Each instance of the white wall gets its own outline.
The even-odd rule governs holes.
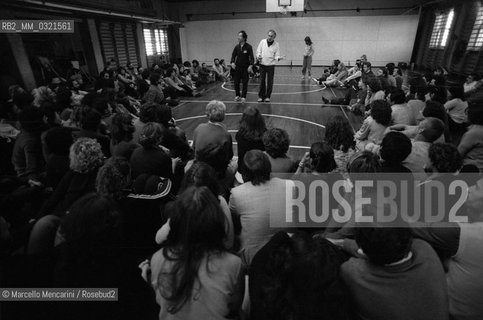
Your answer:
[[[201,21],[186,22],[184,32],[180,34],[183,49],[182,56],[183,61],[197,59],[201,62],[212,63],[214,57],[223,58],[229,62],[233,48],[237,42],[237,35],[240,30],[245,30],[248,35],[248,42],[253,46],[255,51],[260,40],[266,37],[267,30],[274,29],[277,33],[277,40],[280,44],[282,55],[286,55],[286,60],[279,63],[283,65],[301,65],[304,48],[303,40],[306,35],[310,36],[314,44],[315,53],[313,59],[313,65],[330,65],[333,59],[339,59],[346,64],[349,60],[352,66],[357,58],[366,53],[373,66],[382,66],[389,62],[409,62],[412,52],[418,24],[418,15],[399,15],[398,16],[324,17],[244,19]]]

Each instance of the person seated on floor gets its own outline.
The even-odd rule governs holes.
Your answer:
[[[465,81],[463,85],[465,95],[469,95],[476,91],[477,87],[479,83],[480,78],[479,78],[478,74],[474,73],[472,73],[467,76]]]
[[[470,215],[468,223],[454,222],[441,222],[412,225],[412,230],[415,237],[423,240],[429,243],[443,260],[446,268],[446,278],[448,290],[449,302],[449,312],[452,319],[480,319],[483,315],[483,306],[479,300],[479,293],[483,288],[483,283],[478,280],[482,278],[483,268],[481,268],[483,262],[482,238],[483,232],[483,228],[481,210],[478,210],[476,214]]]
[[[123,67],[119,67],[118,69],[118,73],[117,77],[122,85],[126,87],[133,88],[134,88],[135,83],[136,85],[135,78]]]
[[[278,232],[270,240],[255,256],[249,271],[250,319],[257,320],[313,320],[322,318],[328,320],[347,320],[352,319],[352,310],[347,289],[340,278],[339,268],[345,259],[343,253],[327,240],[322,238],[313,238],[304,233],[297,233],[291,236],[285,232]]]
[[[291,157],[287,155],[290,145],[290,139],[288,133],[284,130],[280,128],[271,128],[264,133],[262,139],[265,149],[265,153],[268,157],[271,164],[271,171],[275,173],[293,173],[296,169],[296,163]]]
[[[372,65],[370,62],[366,61],[367,62],[362,62],[362,72],[361,77],[363,80],[363,81],[367,83],[369,79],[375,78],[375,75],[372,70]]]
[[[446,174],[449,173],[453,175],[457,174],[463,166],[463,159],[454,145],[445,143],[434,143],[429,147],[428,153],[429,161],[426,166],[426,171],[431,174],[427,180],[437,180]]]
[[[377,100],[385,100],[385,93],[382,88],[380,82],[377,78],[369,78],[367,84],[367,93],[364,105],[367,107],[371,105],[371,103]]]
[[[201,69],[199,73],[200,77],[200,80],[202,84],[207,84],[211,83],[215,81],[213,71],[209,69],[205,62],[201,64]]]
[[[448,92],[446,88],[442,86],[437,86],[429,85],[428,88],[428,93],[426,96],[426,100],[429,100],[436,101],[444,105],[447,101],[448,96]]]
[[[271,165],[267,155],[263,151],[254,149],[247,152],[244,157],[245,169],[243,175],[243,179],[244,183],[232,189],[229,201],[229,206],[233,217],[233,222],[235,226],[235,234],[239,235],[240,241],[240,247],[239,254],[242,258],[245,264],[249,266],[257,251],[265,245],[276,232],[275,229],[270,227],[270,215],[275,214],[273,206],[281,201],[285,201],[285,180],[271,176]]]
[[[150,122],[145,124],[141,131],[138,142],[141,146],[135,149],[132,153],[130,160],[133,178],[136,178],[142,174],[154,175],[173,180],[172,160],[163,148],[159,147],[163,138],[164,132],[163,127],[158,123]]]
[[[334,158],[334,151],[330,145],[323,141],[321,142],[316,142],[311,145],[310,151],[305,153],[303,158],[299,163],[295,175],[303,173],[310,173],[314,175],[322,175],[333,172],[337,168],[337,164]]]
[[[215,80],[218,81],[225,81],[227,80],[225,76],[225,70],[224,72],[223,67],[220,63],[220,60],[217,58],[214,59],[214,64],[212,67],[215,74]]]
[[[346,78],[339,83],[340,86],[357,86],[359,80],[362,74],[362,64],[360,59],[357,59],[356,62],[355,66],[354,66],[348,70],[348,74],[347,78]]]
[[[76,201],[87,193],[95,191],[95,183],[98,170],[104,163],[104,156],[100,144],[94,139],[82,137],[77,139],[70,147],[69,160],[70,158],[69,170],[62,178],[54,192],[44,204],[38,214],[38,218],[46,215],[51,214],[61,217],[65,215],[70,206]]]
[[[26,107],[25,109],[20,111],[18,115],[18,119],[20,126],[20,132],[16,137],[11,156],[11,161],[17,176],[24,182],[30,181],[32,183],[40,183],[41,179],[41,175],[44,170],[45,162],[43,157],[41,137],[42,133],[46,128],[43,121],[43,114],[38,108],[32,107]]]
[[[448,119],[449,129],[452,134],[458,133],[456,134],[462,135],[466,131],[468,102],[464,96],[464,91],[463,86],[459,85],[460,86],[453,86],[449,88],[450,100],[444,104],[444,108],[445,108],[448,114]]]
[[[82,138],[83,137],[95,139],[102,147],[102,151],[106,157],[110,157],[110,139],[108,135],[103,133],[101,129],[101,124],[102,116],[96,109],[88,107],[81,107],[80,114],[80,131],[74,131],[73,133],[74,139]]]
[[[406,103],[405,94],[403,90],[394,88],[391,93],[388,94],[387,99],[391,105],[392,113],[392,124],[394,125],[399,124],[410,125],[411,121],[411,111]]]
[[[165,79],[164,79],[169,88],[173,89],[172,92],[171,98],[175,99],[179,96],[189,96],[187,97],[195,96],[199,96],[199,94],[194,94],[192,88],[186,85],[180,80],[178,78],[176,74],[176,71],[172,68],[168,68]]]
[[[380,148],[379,153],[382,161],[381,172],[390,173],[412,173],[409,169],[402,165],[402,162],[408,157],[412,150],[411,140],[405,135],[403,133],[391,131],[386,134],[383,139]]]
[[[320,83],[326,80],[330,75],[335,74],[338,70],[338,65],[340,64],[340,60],[336,59],[337,60],[333,60],[333,64],[328,68],[330,69],[324,69],[324,71],[321,77],[317,79],[318,78],[313,78],[313,79],[316,83]]]
[[[428,117],[419,123],[417,134],[412,142],[412,149],[410,155],[401,163],[406,167],[411,170],[415,177],[422,181],[426,179],[427,177],[425,170],[426,164],[429,163],[429,155],[428,157],[429,147],[443,134],[444,128],[444,124],[440,119]]]
[[[226,219],[218,200],[207,187],[191,187],[182,193],[176,201],[171,204],[169,210],[172,214],[170,220],[170,230],[164,246],[154,254],[150,261],[146,261],[140,265],[143,277],[153,288],[156,294],[156,301],[160,306],[159,319],[165,319],[175,317],[181,319],[226,319],[237,318],[243,299],[245,270],[242,265],[242,260],[237,256],[228,252],[223,242],[226,237]]]
[[[382,89],[385,90],[392,88],[395,88],[395,85],[392,85],[389,81],[389,74],[387,68],[381,67],[383,68],[379,68],[376,73],[376,78],[380,81]],[[395,78],[394,81],[395,83]]]
[[[347,79],[348,72],[346,67],[344,63],[340,62],[338,65],[338,67],[337,71],[333,74],[329,75],[325,81],[320,82],[320,83],[323,87],[330,86],[335,86],[339,85],[340,86],[341,81],[343,81],[346,77]]]
[[[419,130],[419,124],[426,118],[436,118],[440,120],[444,123],[444,133],[434,142],[441,142],[443,143],[447,140],[445,135],[448,130],[447,121],[447,115],[445,110],[442,104],[438,102],[429,100],[425,102],[424,109],[419,113],[416,119],[417,124],[412,126],[403,124],[397,125],[392,125],[389,130],[400,131],[412,139],[418,134]]]
[[[365,225],[356,230],[356,243],[358,247],[356,257],[351,258],[341,266],[341,275],[343,280],[348,287],[351,296],[356,306],[356,312],[360,318],[369,319],[448,319],[448,296],[444,269],[437,255],[428,243],[418,239],[413,239],[411,229],[401,224],[392,223]],[[365,209],[375,211],[375,208]],[[431,301],[430,305],[426,301]]]
[[[164,81],[161,79],[161,75],[160,74],[156,72],[152,72],[149,78],[150,86],[148,90],[143,97],[142,102],[145,103],[156,103],[160,104],[164,102],[165,98],[165,96],[163,90]]]
[[[226,126],[223,122],[225,118],[226,107],[223,102],[216,100],[212,100],[206,105],[205,113],[208,119],[208,122],[200,124],[195,128],[193,135],[193,141],[192,146],[196,154],[200,150],[206,149],[211,145],[216,145],[223,146],[226,152],[226,158],[228,162],[232,159],[233,155],[232,139],[231,135],[227,130]]]
[[[70,147],[73,143],[72,131],[70,129],[63,127],[55,127],[46,131],[43,140],[43,148],[45,152],[44,155],[46,163],[45,169],[46,173],[46,181],[45,186],[55,189],[63,177],[69,169],[69,153]]]
[[[238,158],[237,165],[237,171],[242,174],[245,166],[243,161],[245,153],[253,149],[256,149],[264,151],[265,149],[262,138],[264,134],[267,130],[264,118],[258,108],[249,106],[244,109],[239,125],[239,128],[235,136],[237,143],[237,154]]]
[[[392,110],[388,103],[384,100],[375,100],[371,105],[370,115],[365,119],[360,129],[354,136],[357,150],[362,151],[366,150],[366,147],[371,148],[375,145],[380,145],[387,129],[390,124]]]
[[[468,118],[470,126],[468,130],[462,137],[458,147],[459,152],[463,156],[465,164],[473,164],[477,166],[482,173],[483,171],[483,109],[481,104],[475,103],[471,103],[468,108]]]
[[[198,61],[199,60],[193,60],[191,65],[190,72],[192,79],[196,84],[196,86],[199,86],[200,80],[200,76],[199,74],[201,70],[201,67]]]
[[[140,146],[138,143],[133,141],[133,134],[135,130],[133,123],[133,118],[131,115],[127,114],[116,113],[112,118],[111,127],[111,136],[110,151],[112,156],[116,156],[123,157],[129,160],[134,150]]]
[[[393,87],[397,87],[397,83],[395,78],[394,75],[394,70],[396,67],[394,63],[392,62],[386,64],[385,68],[387,71],[387,78],[390,86]]]
[[[223,242],[226,249],[231,250],[234,244],[234,228],[232,218],[228,204],[224,197],[219,194],[219,186],[214,168],[207,164],[201,161],[195,161],[185,175],[182,182],[179,193],[182,194],[186,190],[192,187],[207,187],[218,200],[226,218],[226,237]],[[170,230],[170,219],[157,231],[155,239],[156,243],[161,244],[166,240]]]
[[[350,101],[344,101],[349,103],[348,107],[347,105],[348,110],[349,110],[355,113],[353,114],[359,115],[363,115],[366,111],[366,107],[365,103],[367,94],[367,84],[362,81],[362,78],[359,78],[358,85],[358,92],[357,90],[355,99],[351,99]],[[353,90],[352,86],[349,90],[349,92]],[[325,101],[323,97],[324,103]]]
[[[426,99],[425,97],[427,93],[427,87],[423,86],[415,88],[416,87],[411,86],[410,89],[415,91],[414,98],[410,99],[407,103],[409,110],[410,114],[410,118],[409,125],[417,125],[419,121],[419,117],[421,121],[422,119],[420,116],[426,105],[425,101]]]
[[[337,168],[333,171],[343,174],[343,175],[347,173],[347,164],[352,155],[355,153],[355,144],[353,130],[348,120],[339,114],[330,118],[329,119],[326,125],[325,136],[325,141],[334,149],[334,158],[337,164]]]

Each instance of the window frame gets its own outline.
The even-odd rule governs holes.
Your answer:
[[[166,28],[154,27],[149,28],[143,27],[143,34],[145,46],[146,55],[149,57],[156,56],[162,56],[169,55],[168,33]]]
[[[455,16],[454,8],[449,9],[443,12],[439,12],[436,16],[430,38],[429,43],[429,49],[445,49],[448,43],[448,41],[454,21],[454,14]],[[451,21],[449,19],[451,15]]]
[[[474,52],[475,51],[479,51],[483,49],[483,7],[478,1],[478,10],[477,14],[470,36],[466,50]]]

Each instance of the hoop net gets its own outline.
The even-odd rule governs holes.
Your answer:
[[[280,7],[280,13],[283,15],[287,15],[288,11],[287,8],[289,7],[285,5],[281,6]]]

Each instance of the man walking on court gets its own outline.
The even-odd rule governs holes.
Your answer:
[[[276,36],[276,32],[273,30],[269,30],[267,39],[263,39],[259,44],[256,53],[257,58],[260,62],[260,77],[261,81],[259,89],[259,97],[258,102],[270,102],[271,95],[273,86],[274,72],[275,64],[283,58],[280,55],[280,50],[278,42],[275,41]],[[267,77],[267,83],[265,83],[266,79]]]
[[[252,46],[246,42],[247,40],[247,36],[246,32],[242,30],[238,34],[238,40],[239,44],[235,46],[232,54],[231,61],[231,65],[234,71],[234,83],[236,96],[234,101],[241,101],[243,104],[246,100],[247,88],[249,77],[248,73],[251,71],[251,67],[254,63],[254,58]],[[242,82],[242,92],[240,97],[240,79]]]

